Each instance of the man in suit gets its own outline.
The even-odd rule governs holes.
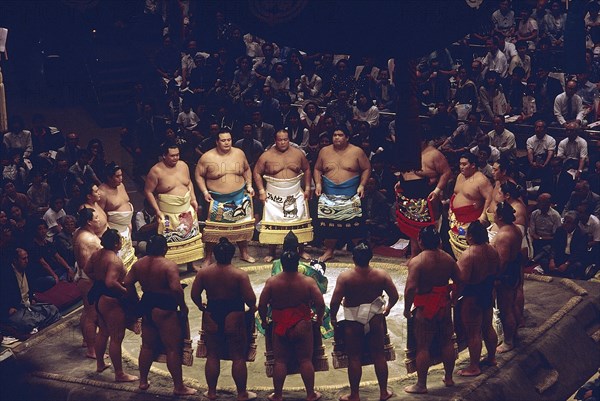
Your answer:
[[[557,229],[552,246],[552,254],[549,263],[548,269],[550,274],[563,277],[577,278],[582,276],[584,266],[582,262],[585,255],[587,242],[586,236],[578,226],[579,217],[576,211],[570,211],[565,214],[562,226]]]

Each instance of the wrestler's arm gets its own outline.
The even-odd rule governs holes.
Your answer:
[[[259,198],[262,202],[266,202],[266,192],[264,186],[263,177],[267,156],[267,152],[264,152],[259,158],[256,163],[254,167],[253,176],[255,184],[259,194]]]
[[[312,278],[306,277],[305,278],[309,284],[312,302],[315,309],[316,315],[316,320],[319,325],[321,325],[323,321],[323,318],[325,310],[325,304],[323,296],[316,283]]]
[[[471,262],[472,254],[471,256],[472,250],[468,248],[461,254],[457,262],[458,272],[458,283],[462,286],[467,283],[470,279],[472,272],[472,267],[473,263]]]
[[[435,171],[439,175],[439,179],[435,189],[429,194],[428,198],[430,201],[438,197],[441,192],[445,189],[449,180],[451,176],[451,171],[450,167],[446,158],[439,150],[434,161]]]
[[[343,295],[345,292],[345,285],[344,272],[337,279],[335,288],[331,298],[330,305],[330,317],[332,324],[336,325],[337,321],[337,314],[343,299]]]
[[[318,157],[313,171],[313,177],[315,184],[315,195],[320,196],[322,192],[322,184],[323,162],[323,154],[326,148],[324,148],[319,151]]]
[[[391,278],[391,277],[388,273],[384,271],[384,290],[389,298],[384,311],[384,316],[388,316],[391,310],[399,300],[399,294],[397,289]]]
[[[107,198],[106,197],[105,191],[103,189],[104,184],[103,184],[99,186],[99,192],[100,198],[97,202],[100,207],[104,210],[106,205]]]
[[[311,197],[312,192],[311,190],[312,176],[310,166],[310,164],[303,151],[299,150],[301,161],[301,168],[304,174],[304,198],[308,201]]]
[[[254,196],[254,190],[252,184],[252,170],[251,170],[248,162],[244,154],[243,155],[243,151],[239,150],[243,159],[243,177],[245,181],[245,183],[246,189],[250,196]]]
[[[404,294],[405,303],[404,310],[404,316],[408,319],[411,315],[411,308],[413,303],[417,288],[419,279],[419,268],[411,260],[408,264],[408,274]]]
[[[145,181],[144,192],[145,197],[148,202],[154,209],[159,220],[164,220],[164,214],[160,210],[157,202],[154,196],[154,192],[158,184],[158,178],[157,173],[154,167],[149,171]]]
[[[204,289],[202,281],[202,270],[199,270],[194,280],[191,291],[191,297],[194,304],[198,307],[200,311],[204,312],[206,309],[205,305],[202,302],[202,293]]]
[[[127,297],[135,301],[139,300],[136,288],[135,289],[135,284],[138,280],[137,275],[137,260],[132,266],[128,273],[127,273],[123,282],[123,285],[126,289],[127,293]]]
[[[369,178],[371,173],[371,165],[366,155],[362,149],[358,148],[358,162],[361,173],[360,183],[357,189],[357,193],[361,198],[364,197],[364,189]]]
[[[96,256],[97,252],[101,249],[97,249],[97,250],[90,252],[90,255],[86,262],[84,266],[81,267],[86,275],[90,278],[90,279],[95,280],[94,273],[94,268],[93,268],[96,262]]]
[[[480,183],[478,187],[481,195],[485,200],[482,213],[478,219],[483,222],[487,221],[487,215],[486,213],[491,203],[492,199],[493,188],[490,182],[486,177],[481,174],[480,179]]]
[[[205,176],[207,173],[206,164],[205,166],[206,160],[206,154],[204,154],[199,160],[196,166],[195,173],[195,177],[196,183],[199,189],[202,193],[206,202],[211,202],[212,198],[208,190],[206,185]]]
[[[249,307],[250,311],[255,312],[257,309],[256,303],[257,299],[250,282],[248,274],[246,272],[242,272],[243,274],[241,278],[241,284],[240,288],[242,297],[246,305]]]
[[[190,204],[194,209],[197,214],[198,208],[198,203],[195,194],[195,190],[190,175],[189,168],[185,162],[182,162],[184,169],[186,175],[189,181],[188,186],[188,190],[190,194]]]
[[[112,259],[108,265],[105,280],[105,284],[108,289],[115,290],[123,296],[127,295],[127,290],[119,280],[120,274],[124,269],[123,263],[119,257],[115,253],[111,259]]]
[[[185,301],[183,289],[181,285],[178,268],[177,264],[166,259],[164,261],[167,265],[167,280],[169,285],[169,289],[175,296],[175,298],[179,306],[180,310],[183,314],[187,315],[189,311]]]
[[[267,324],[267,308],[271,298],[271,279],[268,279],[260,295],[259,300],[258,307],[258,311],[262,324],[263,328],[266,328]]]

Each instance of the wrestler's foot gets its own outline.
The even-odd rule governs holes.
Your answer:
[[[253,392],[247,391],[245,392],[237,395],[237,401],[248,401],[253,400],[257,398],[257,394]]]
[[[455,373],[460,376],[463,377],[473,377],[477,376],[481,374],[481,370],[477,367],[478,368],[468,368],[459,370]]]
[[[510,351],[514,348],[514,344],[510,344],[505,341],[500,345],[497,347],[496,352],[498,354],[500,354],[505,353]]]
[[[218,398],[216,392],[213,393],[208,391],[205,391],[202,395],[212,401],[216,400]]]
[[[256,259],[249,255],[245,255],[247,256],[240,256],[240,259],[249,263],[255,263],[256,261]]]
[[[333,251],[326,251],[325,253],[318,258],[318,260],[322,262],[326,262],[331,259],[334,255]]]
[[[149,382],[142,383],[140,380],[139,389],[144,391],[148,389],[150,386]]]
[[[394,394],[391,388],[388,387],[385,392],[381,393],[380,391],[380,401],[385,401],[389,399],[394,396]]]
[[[445,378],[441,380],[443,381],[443,382],[446,387],[453,387],[455,384],[452,378]]]
[[[311,255],[308,253],[304,251],[300,255],[301,258],[305,260],[311,260]]]
[[[280,395],[278,396],[274,393],[271,394],[266,397],[271,401],[283,401],[283,397]]]
[[[266,263],[271,263],[273,261],[274,257],[270,255],[266,256],[265,256],[263,260]]]
[[[127,373],[123,373],[121,374],[115,374],[115,382],[131,382],[139,380],[139,379],[137,376],[128,374]]]
[[[87,352],[85,356],[87,358],[96,360],[96,355],[94,351],[93,353]],[[104,359],[108,359],[109,357],[109,355],[108,354],[104,354]]]
[[[322,394],[319,392],[314,391],[312,395],[308,396],[306,399],[306,401],[316,401],[321,399],[322,398]]]
[[[421,386],[417,384],[413,384],[415,385],[407,386],[404,389],[405,392],[412,394],[426,394],[428,391],[426,387],[425,386]]]
[[[480,361],[480,366],[488,367],[492,367],[497,365],[497,362],[495,358],[491,359],[487,358],[485,358]]]
[[[347,394],[347,395],[340,396],[338,400],[341,401],[360,401],[360,397],[352,397],[351,394]]]
[[[197,393],[197,390],[186,386],[181,387],[183,388],[178,388],[174,389],[173,394],[177,396],[182,396],[193,395]]]
[[[110,367],[111,367],[111,364],[109,363],[105,363],[101,366],[97,366],[96,372],[100,373],[104,371]]]

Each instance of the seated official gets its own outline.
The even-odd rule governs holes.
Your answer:
[[[552,246],[552,254],[549,261],[548,270],[549,274],[562,277],[577,278],[582,276],[583,270],[585,268],[584,264],[587,243],[585,235],[579,227],[579,218],[576,212],[570,211],[565,214],[562,226],[557,229]]]

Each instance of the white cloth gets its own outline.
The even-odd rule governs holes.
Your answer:
[[[280,179],[268,176],[264,176],[266,183],[266,194],[267,198],[264,209],[263,221],[268,222],[291,222],[301,220],[305,220],[309,218],[308,211],[301,186],[301,181],[304,173],[290,179]]]
[[[358,322],[364,325],[364,333],[367,334],[370,330],[369,322],[375,315],[382,314],[386,304],[383,296],[381,296],[376,298],[373,302],[364,304],[354,307],[343,307],[339,309],[336,318],[338,322],[345,320]]]
[[[600,242],[600,221],[595,215],[590,215],[589,219],[585,224],[582,222],[579,223],[579,226],[583,232],[587,235],[593,239],[591,241]]]

